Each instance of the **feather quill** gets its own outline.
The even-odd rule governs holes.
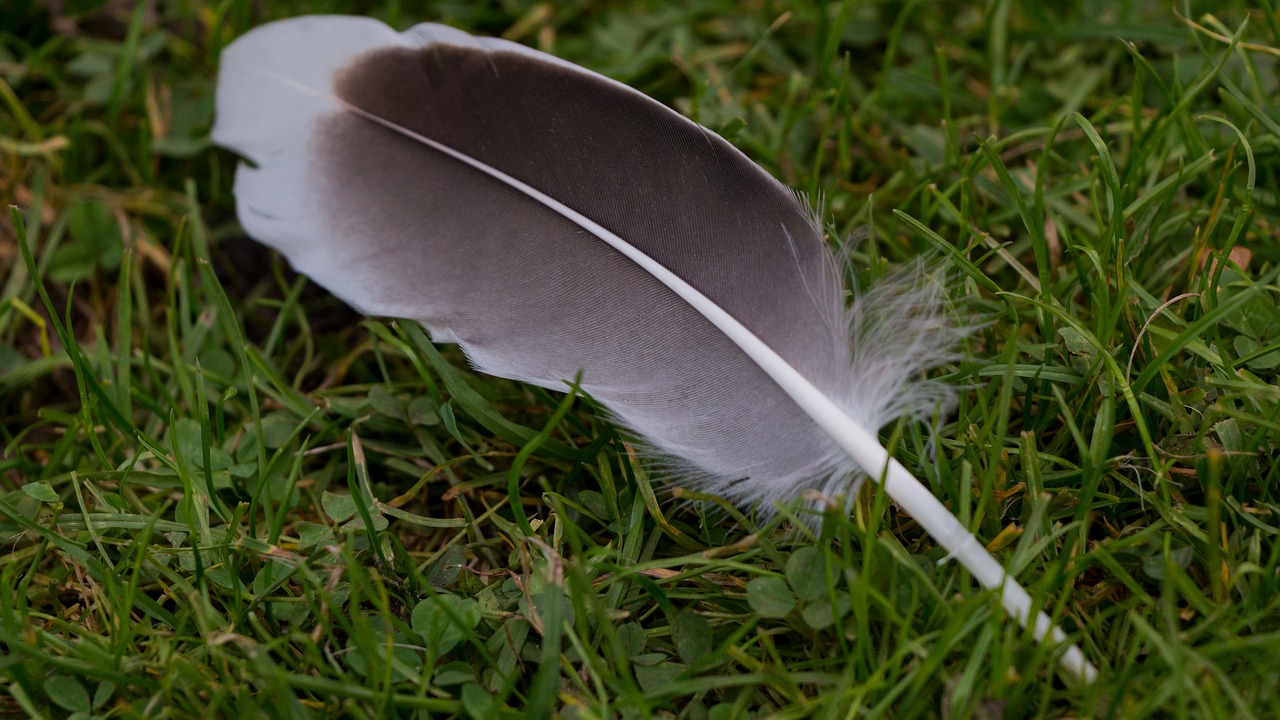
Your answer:
[[[365,17],[312,16],[268,24],[235,41],[222,53],[214,141],[251,161],[237,170],[235,186],[239,217],[248,234],[280,251],[301,271],[364,313],[416,319],[437,342],[458,343],[480,371],[558,390],[581,371],[581,387],[678,468],[681,479],[740,503],[771,505],[815,490],[829,497],[852,494],[857,478],[872,477],[987,588],[999,590],[1005,609],[1036,635],[1064,645],[1060,661],[1074,674],[1091,681],[1096,671],[967,529],[882,446],[874,433],[893,418],[933,411],[947,391],[917,376],[947,356],[956,337],[929,296],[901,287],[872,290],[847,309],[841,274],[812,214],[794,194],[718,136],[631,88],[552,56],[501,40],[480,38],[441,25],[423,24],[401,33]]]

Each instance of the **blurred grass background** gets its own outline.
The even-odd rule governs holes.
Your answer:
[[[0,202],[15,209],[0,226],[0,716],[43,717],[885,717],[1280,717],[1280,384],[1280,246],[1280,9],[1262,2],[681,2],[474,3],[13,0],[0,6]],[[722,134],[787,184],[825,201],[832,237],[871,227],[851,260],[867,283],[925,251],[951,258],[956,313],[986,318],[947,377],[964,391],[932,445],[926,428],[888,427],[885,436],[1103,669],[1098,683],[1080,688],[956,566],[873,486],[863,491],[852,518],[830,517],[816,536],[785,507],[773,520],[655,486],[622,437],[585,403],[471,373],[454,348],[434,348],[415,327],[356,316],[242,235],[229,191],[235,159],[208,144],[219,49],[258,23],[315,11],[373,15],[399,28],[431,20],[532,45],[633,85]]]

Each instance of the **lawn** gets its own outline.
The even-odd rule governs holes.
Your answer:
[[[1274,1],[1202,3],[686,2],[476,3],[15,0],[0,9],[0,330],[0,717],[375,717],[764,718],[1280,717],[1280,72],[1280,9]],[[220,49],[261,22],[313,12],[368,14],[400,29],[427,20],[527,44],[632,85],[717,132],[789,186],[823,202],[832,241],[865,234],[846,257],[864,287],[925,255],[945,274],[948,313],[974,329],[938,376],[958,390],[959,408],[933,425],[894,423],[880,437],[989,548],[1100,669],[1096,683],[1080,684],[873,482],[863,485],[849,514],[828,511],[818,524],[799,507],[741,508],[672,486],[592,401],[476,374],[455,346],[434,346],[414,323],[357,315],[243,234],[230,190],[236,157],[209,142]]]

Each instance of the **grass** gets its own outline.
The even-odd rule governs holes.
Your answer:
[[[442,4],[424,15],[394,2],[246,3],[15,3],[0,8],[0,202],[17,207],[0,227],[0,712],[38,717],[778,717],[1280,717],[1280,262],[1280,10],[1272,0],[1167,6],[1162,3],[748,3]],[[429,19],[534,45],[632,84],[719,131],[790,186],[825,197],[834,235],[872,227],[853,261],[869,281],[930,249],[952,259],[956,312],[986,318],[948,378],[964,390],[932,449],[921,427],[888,427],[898,453],[1021,580],[1102,669],[1096,685],[1073,686],[1038,645],[873,486],[814,536],[784,507],[775,519],[656,488],[622,437],[585,403],[471,373],[453,348],[432,346],[415,326],[357,317],[241,235],[228,194],[234,159],[208,145],[218,50],[260,21],[314,11],[368,13],[401,27]]]

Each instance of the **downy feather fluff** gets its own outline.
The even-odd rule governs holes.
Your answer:
[[[364,313],[417,320],[437,342],[458,343],[478,370],[558,390],[581,372],[581,387],[678,469],[682,480],[740,503],[770,506],[815,490],[830,498],[852,495],[857,478],[874,477],[987,587],[1001,588],[1006,608],[1037,633],[1063,638],[1042,613],[1031,618],[1029,597],[949,512],[880,446],[874,433],[893,418],[933,413],[950,398],[945,388],[919,378],[922,371],[948,358],[957,336],[928,292],[899,284],[871,290],[848,305],[840,271],[812,213],[793,193],[717,135],[627,86],[545,54],[502,40],[477,38],[442,25],[422,24],[401,34],[370,18],[312,16],[274,23],[252,31],[225,49],[219,80],[214,141],[250,160],[236,171],[238,214],[248,234],[282,252],[295,267]],[[1063,663],[1087,677],[1093,670],[1073,646]]]

